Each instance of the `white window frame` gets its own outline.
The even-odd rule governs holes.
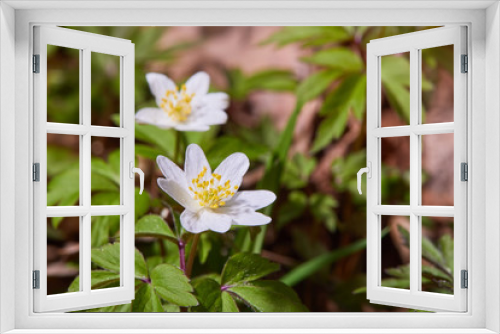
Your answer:
[[[131,176],[134,160],[135,133],[134,86],[134,45],[127,40],[57,27],[43,26],[34,26],[34,54],[39,54],[39,72],[33,75],[34,146],[33,150],[35,163],[39,163],[39,181],[33,184],[33,196],[34,212],[33,226],[34,236],[33,269],[39,271],[39,288],[34,290],[34,312],[69,311],[129,303],[135,296],[134,267],[134,227],[135,223],[134,188],[134,180]],[[78,50],[80,70],[79,108],[80,118],[79,124],[68,124],[47,122],[47,44]],[[80,259],[78,292],[47,295],[47,217],[79,217],[79,249]],[[78,135],[80,148],[79,163],[80,186],[79,191],[79,206],[47,206],[47,136],[49,134]],[[109,216],[120,215],[120,285],[116,287],[96,290],[91,290],[91,216]],[[120,127],[99,126],[91,124],[91,62],[92,52],[116,56],[119,60],[120,90]],[[120,142],[120,205],[91,205],[91,140],[92,136],[117,138]]]
[[[431,2],[347,1],[254,1],[223,2],[219,1],[189,2],[91,1],[5,1],[0,4],[0,108],[0,273],[0,332],[36,333],[46,329],[51,333],[76,333],[78,329],[86,329],[88,333],[120,332],[135,333],[153,332],[161,329],[162,333],[188,332],[205,333],[241,332],[290,333],[316,332],[321,333],[492,333],[500,332],[500,288],[498,283],[500,276],[500,227],[500,172],[500,137],[498,129],[500,122],[500,15],[497,1],[436,1]],[[461,24],[469,27],[469,105],[468,126],[469,178],[468,231],[471,241],[467,246],[469,275],[468,313],[419,313],[256,314],[34,314],[30,286],[32,263],[30,255],[33,216],[31,198],[32,105],[27,97],[32,95],[31,64],[32,27],[37,24],[74,25],[307,25],[434,25]]]
[[[461,163],[467,163],[467,134],[466,127],[467,105],[467,81],[468,73],[462,73],[462,55],[467,55],[466,27],[458,25],[431,29],[374,40],[367,44],[367,159],[371,176],[367,182],[367,298],[373,303],[407,307],[425,310],[452,311],[463,312],[467,310],[467,290],[461,287],[461,270],[467,270],[467,248],[462,246],[467,244],[467,190],[468,182],[461,181]],[[422,263],[422,229],[421,220],[423,216],[432,217],[440,216],[453,218],[454,224],[453,234],[454,244],[454,285],[452,295],[421,291]],[[428,124],[422,123],[421,81],[422,77],[422,50],[448,45],[453,45],[453,56],[452,60],[454,77],[453,122]],[[422,135],[453,133],[453,160],[454,202],[453,206],[438,206],[422,205]],[[399,289],[382,286],[381,231],[381,217],[384,215],[408,216],[410,225],[409,231],[410,256],[409,254],[410,284],[409,289]],[[404,126],[382,127],[381,120],[382,111],[381,96],[382,57],[409,52],[410,102],[410,111],[409,124]],[[409,157],[410,171],[410,200],[408,205],[387,205],[381,202],[381,185],[382,171],[381,164],[382,138],[390,137],[408,138],[410,145]]]

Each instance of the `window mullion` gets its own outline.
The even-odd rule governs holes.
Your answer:
[[[91,120],[91,54],[90,49],[86,48],[82,51],[81,82],[81,105],[82,109],[81,113],[82,121],[82,125],[90,128]],[[91,216],[89,211],[82,217],[82,238],[80,246],[82,254],[82,262],[80,276],[83,280],[82,292],[90,293],[91,289]],[[81,179],[81,184],[83,203],[84,206],[90,208],[91,202],[91,136],[89,131],[82,136]]]
[[[419,259],[420,247],[419,243],[420,237],[420,218],[412,211],[410,215],[410,290],[412,294],[416,293],[419,289],[420,285],[419,275],[420,271],[420,263]],[[419,53],[418,49],[410,49],[410,125],[412,128],[418,125],[420,85],[419,60]],[[414,208],[419,204],[420,192],[420,172],[418,168],[420,158],[419,154],[420,150],[419,140],[419,136],[412,131],[410,134],[410,207]]]

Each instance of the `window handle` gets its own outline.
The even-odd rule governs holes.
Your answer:
[[[362,194],[361,185],[361,177],[363,173],[367,173],[367,178],[370,179],[371,177],[371,162],[368,162],[368,166],[364,168],[361,168],[357,173],[357,187],[359,194]]]
[[[142,194],[144,187],[144,172],[139,168],[134,167],[134,163],[132,160],[129,165],[130,174],[130,178],[133,179],[134,179],[134,173],[138,173],[140,177],[140,194]]]

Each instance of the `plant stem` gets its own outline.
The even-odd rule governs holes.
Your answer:
[[[196,256],[196,252],[198,243],[199,242],[200,234],[195,234],[193,239],[190,251],[187,265],[186,270],[185,272],[187,277],[190,277],[195,256]]]
[[[175,140],[175,145],[174,156],[173,158],[175,163],[180,164],[179,160],[178,162],[179,157],[180,147],[181,137],[181,133],[180,131],[176,131]]]
[[[181,240],[180,239],[178,245],[179,249],[180,267],[180,269],[184,272],[186,272],[185,267],[186,267],[185,260],[185,245],[183,241]]]

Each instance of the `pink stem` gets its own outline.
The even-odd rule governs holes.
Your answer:
[[[179,245],[178,243],[179,250],[180,264],[180,268],[185,274],[185,266],[186,268],[185,259],[185,245],[182,240],[179,240]]]

